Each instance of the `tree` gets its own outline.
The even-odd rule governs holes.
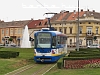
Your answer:
[[[96,40],[97,38],[97,36],[94,36],[93,39]]]
[[[12,39],[10,36],[9,41],[13,41],[13,37]]]

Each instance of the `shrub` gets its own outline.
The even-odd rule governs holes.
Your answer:
[[[19,56],[19,52],[9,51],[0,51],[0,58],[17,58],[15,57]]]
[[[63,65],[63,57],[59,59],[57,63],[57,65],[58,69],[62,69]]]

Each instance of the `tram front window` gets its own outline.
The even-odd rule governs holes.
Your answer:
[[[37,40],[38,40],[37,44],[37,48],[50,48],[51,46],[51,37],[50,33],[38,33]]]

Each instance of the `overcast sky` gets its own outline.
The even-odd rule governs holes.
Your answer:
[[[43,18],[51,16],[52,15],[44,15],[44,13],[50,12],[54,12],[58,13],[62,10],[70,11],[77,10],[77,5],[78,7],[77,3],[78,5],[78,0],[0,0],[0,19],[6,21],[21,20],[28,20],[32,18],[35,19],[43,19]],[[80,9],[86,10],[89,9],[90,11],[95,10],[96,12],[100,12],[100,0],[79,0],[80,2]]]

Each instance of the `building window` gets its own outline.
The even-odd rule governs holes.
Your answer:
[[[91,22],[88,22],[88,24],[91,24]]]
[[[62,32],[62,29],[60,27],[59,31]]]
[[[4,30],[2,28],[2,34],[4,34]]]
[[[8,34],[8,29],[6,29],[6,34]]]
[[[98,26],[96,29],[96,34],[98,34]]]
[[[79,23],[82,24],[82,22]]]
[[[47,23],[46,21],[44,25],[47,25]]]
[[[66,28],[64,28],[64,34],[66,34]]]
[[[92,34],[92,27],[87,27],[87,34]]]
[[[70,39],[70,45],[72,45],[72,39]]]
[[[21,29],[19,27],[18,31],[18,34],[21,34]]]
[[[82,34],[82,27],[79,27],[79,34]]]
[[[72,27],[70,27],[70,34],[72,34]]]
[[[98,22],[97,24],[99,24]]]
[[[17,34],[17,29],[15,29],[15,34]]]
[[[41,23],[41,21],[39,24],[40,27]]]
[[[13,34],[13,29],[10,29],[10,34]]]
[[[82,45],[82,39],[79,40],[79,45]]]

